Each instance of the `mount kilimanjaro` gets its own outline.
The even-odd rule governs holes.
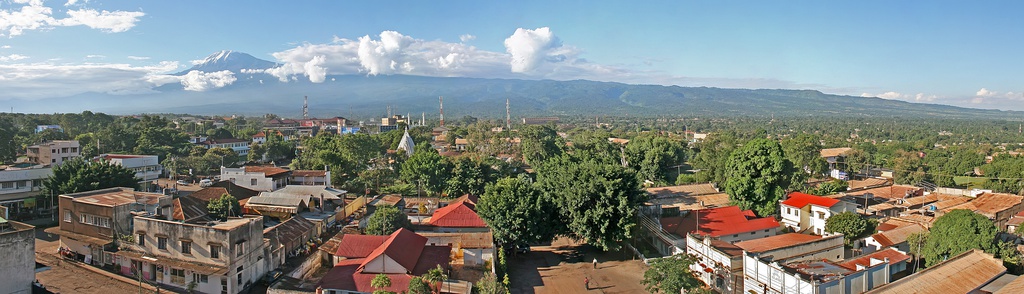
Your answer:
[[[243,69],[263,70],[280,66],[276,63],[233,51],[221,51],[211,55],[191,68],[174,74],[181,77],[192,71],[207,73],[230,71],[237,80],[223,87],[201,92],[184,90],[183,84],[173,83],[154,88],[155,93],[116,95],[101,93],[87,93],[73,96],[32,101],[11,101],[17,109],[33,112],[77,112],[88,110],[120,114],[153,113],[228,114],[259,115],[270,113],[293,117],[301,114],[303,96],[309,96],[310,115],[367,118],[383,115],[390,104],[395,113],[429,113],[436,117],[439,96],[444,96],[446,114],[452,117],[470,116],[497,118],[505,116],[505,99],[511,100],[512,112],[517,116],[593,116],[598,115],[621,116],[801,116],[967,118],[1013,119],[1024,118],[1024,112],[975,109],[933,104],[912,103],[894,100],[825,94],[814,90],[734,89],[648,85],[635,85],[611,82],[497,79],[457,77],[328,75],[324,83],[312,83],[302,78],[284,83],[266,73],[243,73]]]

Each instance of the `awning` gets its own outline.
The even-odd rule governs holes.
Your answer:
[[[221,276],[225,275],[228,271],[227,267],[199,264],[193,261],[186,261],[163,257],[147,255],[143,253],[131,251],[122,251],[116,254],[127,258],[145,260],[151,263],[164,266],[165,267],[186,269],[198,273],[208,275],[217,275]]]
[[[78,241],[90,244],[101,246],[106,246],[114,241],[111,239],[104,239],[90,236],[67,231],[61,230],[59,226],[45,229],[44,232],[52,234],[55,234]]]

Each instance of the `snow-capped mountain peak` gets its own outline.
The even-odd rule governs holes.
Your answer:
[[[183,75],[191,71],[196,70],[206,72],[214,72],[228,70],[234,73],[238,73],[243,69],[265,69],[279,66],[278,64],[270,61],[260,59],[246,53],[229,50],[223,50],[212,54],[201,60],[195,62],[193,67],[179,73],[176,75]]]

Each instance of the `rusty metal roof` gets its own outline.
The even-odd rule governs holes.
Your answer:
[[[72,198],[74,202],[111,207],[128,204],[136,203],[148,205],[158,205],[161,198],[171,198],[171,196],[157,193],[144,192],[136,191],[132,188],[120,187],[111,188],[91,191],[68,194],[60,195],[64,197]]]
[[[898,294],[909,293],[967,293],[980,288],[990,281],[1006,272],[1001,260],[979,250],[971,250],[949,259],[939,264],[866,293],[894,293]]]

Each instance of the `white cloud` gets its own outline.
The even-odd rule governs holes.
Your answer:
[[[462,34],[464,35],[460,35],[459,38],[461,42],[467,42],[476,39],[476,36],[469,34]]]
[[[0,36],[6,36],[11,37],[20,35],[29,30],[46,30],[64,26],[85,26],[107,32],[117,33],[127,31],[133,27],[145,13],[138,11],[109,11],[105,10],[99,11],[92,9],[79,9],[66,11],[67,17],[61,18],[54,18],[52,8],[44,6],[41,0],[15,0],[14,4],[21,4],[21,7],[8,9],[0,9]],[[74,4],[78,1],[68,1],[66,6]]]
[[[0,46],[0,49],[9,49],[12,47],[9,45],[2,45],[4,46]]]
[[[208,73],[194,70],[181,77],[181,83],[187,91],[205,91],[224,87],[231,84],[237,80],[237,79],[231,71],[226,70]]]
[[[860,96],[863,97],[876,97],[885,99],[896,100],[901,100],[911,102],[933,102],[940,98],[939,96],[932,94],[919,93],[915,94],[906,94],[898,92],[893,91],[890,91],[879,94],[862,93]]]
[[[162,73],[174,70],[179,67],[178,63],[165,61],[154,65],[144,66],[134,66],[127,64],[82,64],[74,65],[47,63],[9,64],[0,64],[0,93],[4,93],[5,97],[23,99],[35,99],[55,97],[64,97],[89,92],[121,94],[153,92],[152,88],[168,83],[178,82],[177,77],[172,80],[162,77]]]
[[[151,59],[150,57],[136,56],[127,56],[128,59],[137,60],[147,60]]]
[[[975,96],[979,96],[983,97],[994,96],[995,94],[995,93],[985,88],[981,88],[980,90],[976,92]]]
[[[107,57],[104,55],[92,54],[90,55],[86,55],[85,58],[88,59],[103,59]]]
[[[68,0],[64,6],[71,6],[76,4],[77,2],[77,0]]]
[[[514,72],[528,72],[533,70],[540,66],[543,61],[564,61],[575,55],[575,49],[562,46],[561,42],[547,26],[533,30],[520,28],[515,31],[513,35],[507,38],[504,42],[507,51],[511,56],[511,70]]]
[[[0,62],[16,61],[26,59],[30,57],[18,54],[10,54],[12,55],[4,56],[0,56]]]
[[[326,61],[326,57],[321,55],[315,57],[311,60],[305,64],[303,68],[306,74],[309,78],[311,82],[316,83],[321,83],[325,81],[326,77],[326,69],[322,66]]]

